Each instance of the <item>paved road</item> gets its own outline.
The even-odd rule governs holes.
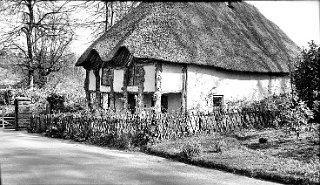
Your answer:
[[[128,184],[132,185],[139,184],[143,184],[150,185],[157,184],[193,185],[197,184],[222,185],[252,185],[254,184],[265,185],[277,184],[214,170],[188,165],[159,157],[153,156],[138,152],[128,152],[87,145],[65,140],[47,138],[21,131],[18,132],[9,130],[0,129],[0,159],[3,185],[12,185],[19,184],[23,185],[34,184]]]

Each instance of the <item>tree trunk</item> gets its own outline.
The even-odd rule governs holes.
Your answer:
[[[27,5],[29,13],[28,15],[29,15],[28,29],[26,31],[27,45],[28,63],[28,85],[30,89],[32,89],[34,85],[34,76],[33,63],[33,59],[32,42],[32,32],[34,25],[34,19],[32,2],[33,1],[29,0],[27,1]]]
[[[108,3],[109,2],[105,1],[105,17],[106,15],[105,20],[105,31],[109,30],[108,29],[108,16],[109,18],[108,13]]]
[[[110,26],[113,26],[114,12],[113,6],[113,2],[111,2],[111,17]]]
[[[162,67],[161,63],[156,63],[155,80],[155,85],[154,100],[155,103],[154,108],[156,114],[160,114],[161,112],[161,103],[162,89],[161,85],[162,79]]]

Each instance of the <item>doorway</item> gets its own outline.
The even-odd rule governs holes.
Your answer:
[[[167,113],[168,111],[168,96],[166,95],[162,95],[161,98],[161,112],[163,113]]]
[[[135,98],[135,94],[128,94],[128,107],[129,111],[133,114],[135,113],[136,102]]]

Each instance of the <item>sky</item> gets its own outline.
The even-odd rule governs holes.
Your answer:
[[[320,30],[319,26],[320,18],[319,11],[320,13],[319,1],[246,1],[253,5],[267,18],[273,22],[282,30],[300,47],[307,47],[308,45],[307,43],[313,40],[318,44],[320,44]]]

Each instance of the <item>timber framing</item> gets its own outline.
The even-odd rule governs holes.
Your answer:
[[[89,86],[89,76],[90,70],[88,69],[86,69],[86,74],[84,83],[84,87],[86,94],[86,98],[88,102],[87,103],[89,108],[91,109],[93,108],[92,105],[92,100],[90,95]]]
[[[155,87],[154,100],[155,104],[154,108],[156,113],[161,113],[161,102],[162,90],[161,86],[162,76],[162,64],[158,62],[155,65]]]
[[[137,112],[139,112],[144,108],[143,105],[144,105],[143,100],[144,85],[145,77],[145,72],[142,65],[137,65],[138,71],[137,69],[138,75],[138,90],[137,105],[138,105],[137,108]]]
[[[129,71],[128,68],[124,68],[124,71],[123,84],[122,88],[121,88],[123,92],[123,96],[124,102],[123,101],[124,107],[125,108],[123,109],[128,110],[128,93],[127,88]]]
[[[109,107],[111,110],[115,110],[115,95],[113,83],[114,83],[114,70],[112,70],[110,89],[110,91],[109,95],[110,101],[109,100],[110,104]]]
[[[182,68],[182,90],[181,97],[182,113],[187,113],[187,83],[188,79],[187,74],[187,69],[188,71],[187,65],[184,65]]]
[[[94,70],[94,74],[96,79],[96,102],[95,102],[97,107],[100,108],[101,108],[101,98],[100,85],[100,81],[101,77],[100,79],[99,69],[95,69],[97,70]]]

